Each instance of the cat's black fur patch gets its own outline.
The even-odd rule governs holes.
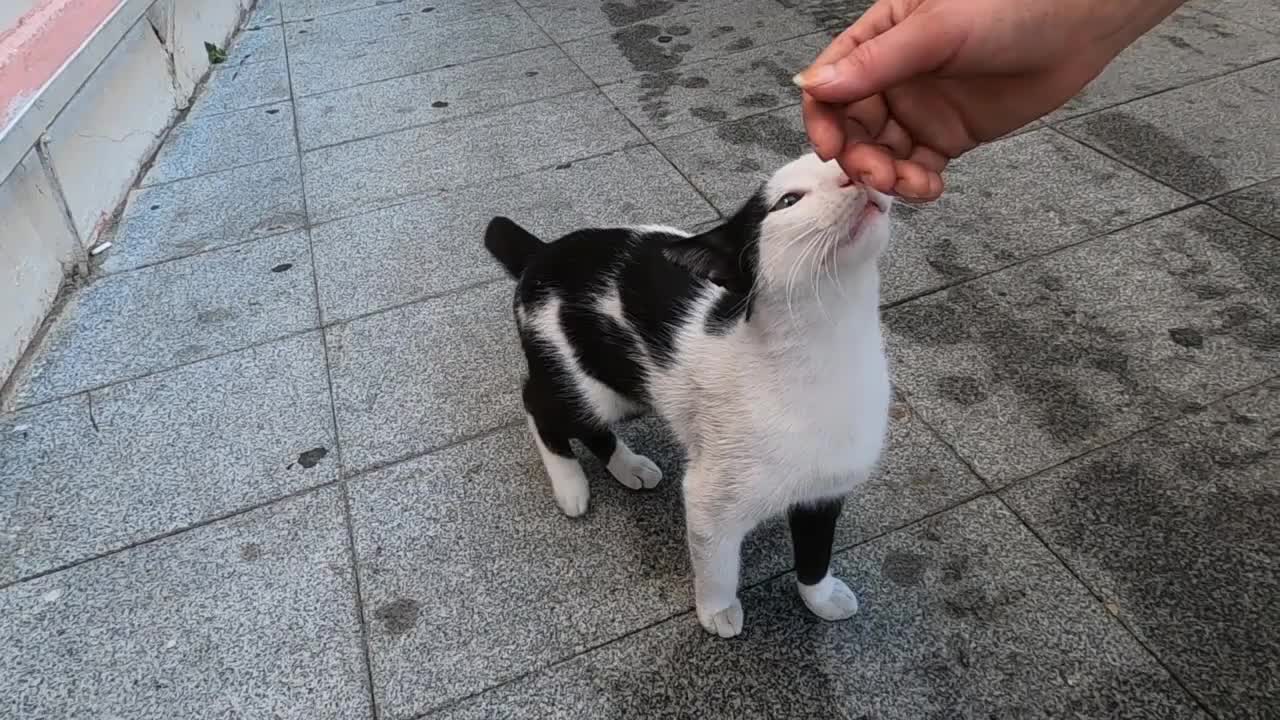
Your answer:
[[[530,318],[552,294],[560,300],[559,322],[582,371],[641,408],[650,402],[645,357],[661,368],[674,363],[676,332],[690,321],[694,301],[714,283],[727,289],[706,318],[706,332],[722,336],[750,317],[750,291],[757,279],[759,227],[768,210],[759,194],[723,224],[691,237],[668,232],[619,228],[579,230],[546,244],[511,220],[500,217],[491,221],[486,231],[485,247],[518,281],[515,302]],[[520,334],[530,370],[523,397],[547,448],[559,454],[565,437],[575,437],[602,449],[611,445],[598,435],[607,431],[601,418],[577,399],[578,388],[551,347],[544,346],[526,327]],[[626,327],[599,310],[606,294],[616,290]]]

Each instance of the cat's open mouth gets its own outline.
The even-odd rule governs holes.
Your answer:
[[[884,215],[887,208],[873,196],[869,196],[864,206],[858,211],[850,228],[848,242],[851,242],[856,239],[864,227]]]

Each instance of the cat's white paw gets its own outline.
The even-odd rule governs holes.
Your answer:
[[[700,624],[710,633],[723,638],[729,638],[737,636],[743,630],[744,618],[743,609],[739,600],[735,597],[731,604],[726,608],[715,610],[706,609],[701,606],[697,607],[697,613]]]
[[[829,575],[815,585],[798,584],[799,592],[806,606],[817,616],[828,621],[837,621],[844,620],[854,615],[860,609],[856,594],[842,581]]]
[[[623,485],[634,490],[655,488],[661,481],[664,475],[660,468],[653,462],[646,457],[632,452],[620,443],[608,465],[608,470]]]
[[[581,517],[587,511],[590,494],[588,485],[584,477],[581,483],[574,483],[570,482],[554,484],[553,491],[557,503],[567,517]]]

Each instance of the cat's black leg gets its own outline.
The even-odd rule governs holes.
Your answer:
[[[842,620],[854,614],[858,606],[856,597],[844,582],[830,575],[830,563],[836,525],[842,509],[843,499],[838,498],[810,504],[798,505],[790,509],[788,517],[792,538],[798,585],[802,599],[812,612],[826,620]]]
[[[590,495],[588,481],[570,443],[571,434],[568,430],[568,417],[549,389],[532,375],[525,383],[524,400],[529,428],[551,482],[556,502],[567,516],[576,517],[586,513]]]
[[[663,477],[662,471],[649,459],[632,451],[623,440],[607,429],[588,429],[580,432],[577,437],[607,468],[612,475],[623,485],[633,490],[651,489],[657,486]]]

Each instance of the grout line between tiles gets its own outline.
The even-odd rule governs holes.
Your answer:
[[[436,454],[470,442],[491,437],[521,426],[526,422],[522,420],[514,420],[473,433],[461,436],[455,439],[421,450],[413,451],[365,466],[348,474],[340,467],[340,474],[345,482],[362,479],[366,476],[397,466]]]
[[[320,336],[326,384],[329,398],[330,419],[333,436],[337,469],[349,558],[353,581],[353,601],[360,630],[360,641],[365,670],[364,678],[371,717],[377,720],[380,715],[375,688],[369,642],[368,620],[364,606],[361,580],[348,487],[342,480],[343,456],[341,434],[327,333],[323,329],[323,316],[319,286],[320,281],[311,229],[296,98],[293,86],[291,65],[289,61],[289,41],[286,33],[283,46],[290,101],[299,178],[299,184],[303,213],[308,225],[305,231],[312,270],[314,311],[317,325],[321,327]]]
[[[480,62],[507,58],[521,53],[553,47],[553,43],[531,47],[527,47],[516,50],[471,58],[459,62],[447,63],[408,73],[404,73],[362,81],[338,87],[334,87],[296,95],[296,100],[309,99],[332,93],[394,80],[398,80],[439,71],[468,65]],[[544,37],[549,37],[543,32]]]
[[[1047,130],[1067,140],[1102,156],[1170,190],[1198,203],[1203,202],[1203,200],[1153,175],[1149,171],[1113,154],[1109,151],[1095,146],[1085,139],[1072,135],[1056,125],[1046,124]]]
[[[467,113],[462,113],[442,119],[406,125],[370,134],[329,143],[306,147],[302,150],[304,154],[341,147],[367,140],[379,138],[402,132],[447,124],[453,122],[492,116],[528,105],[562,98],[570,95],[598,90],[598,87],[588,87],[584,86],[573,89],[536,97],[529,98],[508,104]]]
[[[976,274],[960,277],[940,285],[916,292],[897,299],[882,303],[880,307],[882,312],[966,285],[1013,268],[1065,252],[1086,244],[1124,232],[1149,222],[1190,209],[1203,204],[1198,201],[1190,201],[1184,204],[1151,215],[1127,224],[1075,241],[1070,242]]]
[[[1219,80],[1239,72],[1249,70],[1280,59],[1280,52],[1276,55],[1238,67],[1225,70],[1174,86],[1141,94],[1075,114],[1069,115],[1050,121],[1044,120],[1045,127],[1051,127],[1076,121],[1097,114],[1113,110],[1124,105],[1148,99],[1191,87],[1200,84]]]
[[[339,481],[335,470],[335,479],[312,485],[213,516],[136,541],[120,547],[88,556],[0,584],[0,591],[22,584],[120,554],[131,550],[175,537],[200,528],[244,515],[277,503],[293,499],[315,492],[319,492],[337,485]]]
[[[530,669],[485,688],[431,707],[420,713],[411,716],[412,720],[424,720],[430,716],[536,675],[541,675],[582,657],[693,613],[695,609],[687,605],[683,610],[601,641],[534,668]],[[871,535],[854,543],[832,550],[832,560],[853,550],[877,541],[891,534],[905,530],[989,496],[992,492],[982,492],[955,502],[937,510]],[[785,569],[774,572],[739,587],[740,594],[774,583],[794,572],[794,568],[789,565]],[[696,632],[704,632],[699,627]]]
[[[577,60],[566,52],[560,42],[556,40],[543,28],[544,34],[552,41],[559,52],[594,86],[595,90],[623,120],[627,122],[639,136],[645,140],[648,147],[652,148],[685,182],[690,189],[701,198],[710,210],[716,214],[717,218],[724,218],[723,214],[680,168],[675,165],[660,148],[658,148],[648,136],[626,113],[622,111],[610,96],[604,92],[603,87],[583,69]],[[531,21],[540,28],[542,28],[519,0],[512,0]]]
[[[996,498],[1057,561],[1068,574],[1090,595],[1102,606],[1103,612],[1151,658],[1187,696],[1202,711],[1209,717],[1218,720],[1218,716],[1199,695],[1194,692],[1164,659],[1159,656],[1151,646],[1131,624],[1107,607],[1106,598],[1084,579],[1082,575],[1050,544],[1048,540],[1027,521],[1000,493],[995,493]]]

